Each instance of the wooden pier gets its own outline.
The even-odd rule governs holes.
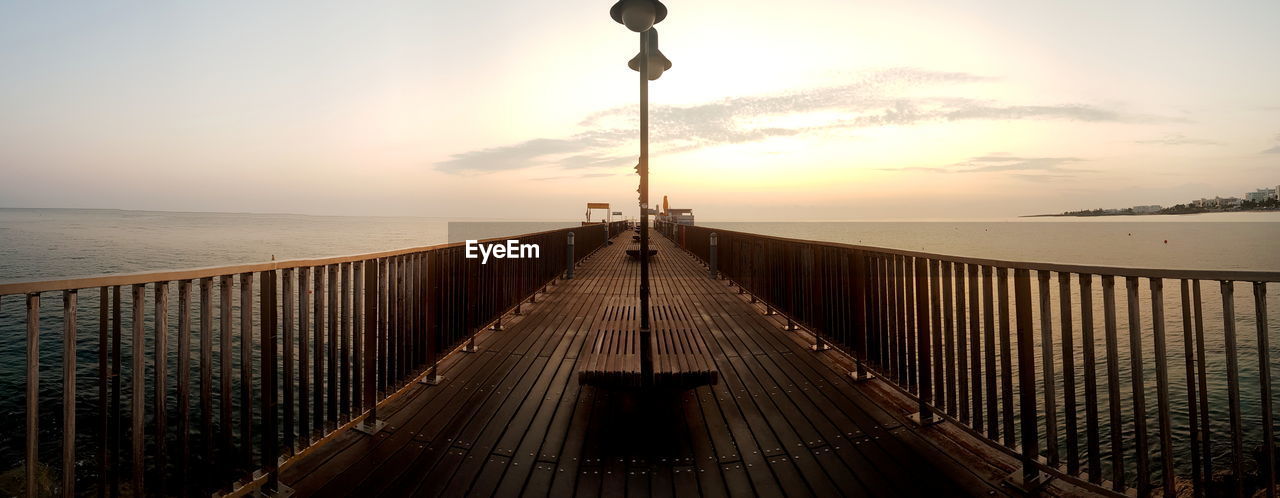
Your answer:
[[[905,495],[930,496],[965,494],[933,464],[938,455],[923,454],[901,439],[918,437],[848,381],[845,372],[825,363],[722,281],[709,279],[702,265],[662,237],[653,237],[660,254],[652,260],[654,326],[695,330],[705,337],[722,377],[719,383],[694,390],[653,392],[609,390],[578,386],[577,372],[597,331],[619,325],[637,327],[637,263],[623,254],[629,242],[622,237],[593,255],[522,316],[504,321],[505,330],[479,336],[477,353],[454,353],[439,367],[444,380],[437,386],[413,385],[381,411],[388,427],[374,436],[351,430],[320,446],[281,471],[281,480],[302,495],[595,496]]]
[[[1277,494],[1268,287],[1280,282],[1280,271],[1125,268],[990,260],[768,236],[659,222],[652,265],[653,371],[638,374],[630,332],[639,329],[638,262],[625,253],[636,246],[625,223],[615,221],[516,236],[543,248],[541,257],[480,262],[455,243],[348,256],[121,275],[0,284],[0,306],[20,304],[25,320],[25,475],[17,494],[331,496],[923,496],[1032,494],[1061,496]],[[1209,420],[1225,404],[1226,423]],[[42,346],[61,358],[41,361]],[[1225,390],[1209,376],[1226,376]]]

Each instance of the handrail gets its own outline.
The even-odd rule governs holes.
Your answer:
[[[1280,282],[1280,271],[1217,269],[1176,269],[1075,264],[1067,263],[1053,263],[995,259],[953,255],[835,242],[800,239],[698,226],[697,229],[712,230],[721,234],[738,234],[759,239],[842,248],[911,257],[944,260],[956,263],[1024,269],[1028,270],[1132,277],[1176,279],[1225,280],[1260,282]]]
[[[73,276],[50,280],[24,280],[0,281],[0,296],[110,286],[118,286],[213,277],[224,275],[348,263],[463,246],[465,242],[454,242],[359,254],[296,259],[234,265],[128,273],[115,273],[81,276]],[[513,236],[482,239],[477,242],[486,243],[515,238],[527,238],[562,231],[567,229],[555,229]]]
[[[40,454],[55,453],[61,445],[62,494],[72,496],[77,486],[77,452],[88,439],[100,491],[117,493],[127,478],[132,493],[178,494],[224,492],[260,478],[266,494],[279,492],[279,458],[297,454],[343,426],[359,420],[358,430],[377,432],[379,404],[415,380],[428,385],[440,381],[436,365],[449,351],[475,352],[475,334],[490,325],[500,331],[502,316],[536,300],[554,281],[607,242],[614,226],[590,225],[486,239],[484,243],[514,238],[540,246],[539,257],[480,259],[466,257],[462,242],[353,255],[205,268],[0,284],[0,295],[23,294],[25,304],[26,400],[26,488],[31,496],[40,493]],[[41,439],[41,319],[61,323],[63,429],[57,438]],[[97,338],[77,344],[81,303],[95,307],[97,322],[79,325],[98,328]],[[82,348],[96,351],[97,364],[84,368],[90,388],[77,393],[77,357]],[[61,318],[42,316],[41,303],[44,292],[62,295]],[[94,413],[78,413],[77,399],[93,399]],[[75,418],[92,419],[88,429],[76,429]],[[148,360],[154,367],[151,378],[144,375]],[[131,367],[126,374],[121,361],[127,357]]]
[[[1274,319],[1267,311],[1267,284],[1280,281],[1280,271],[1173,270],[1034,263],[962,257],[778,237],[660,222],[655,228],[711,267],[710,274],[726,276],[745,295],[787,318],[787,331],[802,327],[813,334],[815,352],[834,344],[854,358],[853,380],[881,379],[919,403],[912,420],[923,426],[947,419],[991,446],[1021,459],[1021,468],[1007,479],[1009,484],[1032,493],[1054,475],[1094,489],[1147,496],[1161,487],[1166,497],[1174,495],[1180,481],[1190,481],[1199,495],[1235,494],[1260,489],[1274,497],[1277,479],[1270,365],[1275,359],[1268,343]],[[1238,336],[1236,287],[1251,288],[1253,338]],[[1225,368],[1227,421],[1210,420],[1210,392],[1219,397],[1223,388],[1209,382],[1209,370],[1218,377]],[[1218,281],[1221,299],[1216,302],[1202,297],[1201,281]],[[1259,444],[1257,474],[1246,474],[1247,448]],[[1171,341],[1166,321],[1177,322],[1179,311],[1181,341]],[[1246,425],[1243,412],[1257,408],[1262,424]],[[1178,297],[1164,295],[1166,279],[1178,287]],[[1226,480],[1214,475],[1214,467],[1230,469]],[[1229,448],[1229,463],[1214,459]],[[1221,343],[1206,345],[1206,332]],[[1242,391],[1257,393],[1242,399]]]

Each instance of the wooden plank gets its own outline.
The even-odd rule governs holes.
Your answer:
[[[559,496],[631,491],[655,495],[700,493],[711,496],[735,493],[867,494],[869,490],[887,490],[907,468],[926,469],[907,446],[888,443],[899,438],[876,421],[892,418],[851,391],[843,373],[825,366],[820,358],[792,344],[726,287],[711,280],[685,256],[654,260],[654,329],[689,333],[655,334],[656,345],[671,356],[663,372],[693,371],[732,364],[718,386],[704,387],[678,398],[680,406],[650,413],[651,427],[618,422],[628,417],[626,396],[577,385],[575,372],[594,360],[579,352],[605,346],[596,330],[603,330],[605,296],[634,296],[635,267],[623,258],[624,244],[614,244],[582,263],[574,280],[564,282],[519,320],[505,321],[507,332],[480,335],[481,354],[450,356],[440,365],[448,380],[436,387],[412,387],[386,409],[388,428],[381,436],[343,435],[299,460],[295,466],[307,469],[303,481],[290,481],[300,494],[324,496],[354,492],[434,495],[448,491],[503,495]],[[636,348],[628,333],[635,316],[625,314],[606,346],[624,352]],[[897,489],[939,492],[945,484],[903,478]],[[669,439],[659,434],[690,434],[686,449],[658,448]],[[773,438],[780,452],[765,458],[761,439]],[[685,303],[660,302],[664,296],[679,296]],[[863,436],[862,423],[879,439]],[[693,352],[709,350],[708,361]],[[845,426],[853,436],[842,440]]]
[[[298,432],[299,446],[305,446],[310,444],[311,438],[310,412],[311,402],[310,398],[311,330],[312,295],[310,269],[305,267],[298,269],[298,385]]]
[[[1014,408],[1013,370],[1011,317],[1010,308],[1012,301],[1009,292],[1009,268],[997,267],[997,288],[999,316],[1000,349],[999,353],[1000,363],[1001,391],[1001,420],[1003,424],[1002,442],[1007,446],[1011,448],[1017,445],[1017,437],[1015,433]]]
[[[994,316],[995,311],[994,284],[992,277],[993,269],[984,265],[981,269],[982,275],[982,300],[984,332],[985,379],[985,390],[987,394],[986,417],[987,438],[995,441],[999,441],[999,422],[997,382],[995,325]]]
[[[190,371],[191,325],[190,309],[191,305],[191,280],[179,281],[179,305],[178,316],[179,320],[177,334],[178,343],[177,350],[177,397],[178,419],[177,438],[178,446],[177,477],[175,481],[182,490],[187,489],[187,478],[190,455]]]
[[[340,402],[339,393],[339,379],[340,367],[339,363],[341,325],[339,319],[341,289],[339,279],[340,267],[336,264],[327,266],[327,273],[328,279],[326,287],[328,319],[327,357],[326,363],[327,383],[326,381],[327,392],[325,404],[327,408],[325,420],[325,433],[336,427],[339,421]]]
[[[1154,350],[1153,355],[1156,363],[1157,391],[1157,416],[1161,454],[1162,482],[1166,496],[1175,496],[1174,459],[1172,436],[1173,430],[1170,411],[1168,367],[1166,353],[1166,338],[1164,310],[1163,281],[1159,279],[1151,279],[1150,284]]]
[[[1066,462],[1068,474],[1079,475],[1080,468],[1079,429],[1077,407],[1077,394],[1074,339],[1071,290],[1071,273],[1060,273],[1056,275],[1058,283],[1060,312],[1060,328],[1063,383],[1063,390],[1066,442]]]
[[[218,473],[223,474],[229,469],[229,462],[234,461],[233,449],[232,394],[232,372],[233,304],[232,300],[233,286],[233,276],[224,274],[219,280],[219,333],[219,437]]]
[[[282,328],[281,344],[282,348],[282,366],[283,400],[282,427],[283,435],[282,448],[285,455],[293,455],[296,451],[296,396],[295,387],[296,383],[295,368],[295,323],[294,319],[296,298],[294,287],[295,273],[294,269],[283,269],[281,275],[282,287],[280,293],[282,315],[280,321]]]
[[[970,424],[970,400],[971,396],[969,380],[970,376],[969,349],[978,347],[976,342],[971,344],[969,340],[968,317],[971,312],[967,309],[965,296],[966,282],[965,278],[966,272],[964,265],[955,265],[954,270],[955,279],[953,289],[946,289],[954,294],[956,338],[956,352],[958,364],[958,400],[959,418],[962,424]],[[976,431],[981,429],[975,425],[971,425]]]
[[[119,495],[119,482],[122,466],[120,462],[123,460],[123,438],[122,379],[120,374],[122,370],[122,359],[123,319],[123,309],[121,291],[120,286],[112,286],[111,291],[112,308],[111,317],[111,365],[110,369],[111,381],[111,427],[109,436],[111,448],[112,461],[109,466],[111,470],[108,484],[110,493],[114,497]]]
[[[97,374],[98,392],[97,400],[99,405],[97,427],[99,434],[97,438],[98,447],[97,461],[99,496],[105,496],[110,492],[108,472],[114,474],[110,461],[109,409],[110,351],[109,329],[110,325],[110,291],[108,287],[99,287],[99,333],[97,345],[98,359],[98,370]]]
[[[132,461],[132,490],[135,495],[145,494],[144,479],[145,467],[145,439],[144,435],[145,415],[145,378],[144,373],[145,345],[144,326],[145,298],[145,285],[140,284],[132,286],[132,334],[131,371],[132,383],[130,419],[131,423]],[[34,455],[29,455],[29,462],[36,462]]]
[[[340,268],[340,294],[339,298],[340,306],[339,321],[341,329],[339,333],[339,376],[338,399],[339,411],[342,417],[341,422],[349,421],[351,412],[351,334],[352,330],[351,317],[351,297],[352,287],[350,263],[341,263]]]
[[[1228,409],[1230,428],[1232,476],[1244,476],[1244,457],[1243,434],[1240,400],[1240,387],[1234,301],[1234,281],[1221,281],[1220,287],[1223,315],[1223,330],[1228,386]],[[1243,478],[1233,479],[1235,496],[1243,496]]]
[[[1141,340],[1142,332],[1138,283],[1138,278],[1127,277],[1126,280],[1129,339],[1130,373],[1134,428],[1135,454],[1137,462],[1135,478],[1139,495],[1146,496],[1150,491],[1149,452],[1145,396],[1145,387],[1142,344]]]
[[[167,388],[168,370],[167,366],[168,350],[168,323],[169,282],[159,282],[154,285],[154,336],[153,347],[154,382],[152,395],[154,411],[154,454],[157,462],[167,462],[166,451],[167,429]],[[167,492],[167,483],[163,464],[157,464],[155,487],[162,494]]]
[[[326,266],[317,266],[312,269],[313,273],[313,323],[311,344],[312,352],[312,432],[318,436],[327,433],[325,419],[325,377],[324,373],[326,313],[325,282]]]
[[[26,390],[25,394],[26,408],[25,471],[25,490],[37,490],[37,476],[39,436],[39,385],[40,381],[39,366],[40,359],[39,346],[40,295],[36,293],[26,295],[26,376],[25,380]]]
[[[214,279],[203,277],[200,281],[200,443],[202,461],[207,462],[214,461],[214,299],[212,295],[214,284]],[[213,472],[200,472],[204,479],[192,484],[210,485],[209,476]]]
[[[1099,417],[1097,395],[1097,380],[1096,343],[1094,332],[1092,275],[1082,274],[1079,277],[1079,287],[1081,318],[1082,357],[1084,373],[1084,383],[1088,480],[1093,483],[1101,483],[1103,479],[1101,459]]]
[[[75,450],[76,426],[76,345],[77,323],[76,319],[78,294],[75,290],[63,292],[63,388],[62,467],[62,493],[65,498],[75,496],[76,473],[75,468],[76,454]]]
[[[240,339],[240,454],[238,460],[238,472],[247,477],[251,476],[254,469],[253,456],[253,391],[253,352],[254,346],[253,305],[254,282],[252,273],[242,273],[239,280],[240,300]]]
[[[1113,490],[1119,491],[1124,489],[1125,483],[1124,471],[1123,430],[1121,422],[1119,359],[1115,303],[1114,278],[1108,275],[1102,275],[1103,289],[1104,327],[1106,347],[1107,379],[1109,414],[1108,424],[1111,447],[1111,478]]]

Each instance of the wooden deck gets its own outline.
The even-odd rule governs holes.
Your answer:
[[[638,264],[623,254],[632,243],[627,232],[579,266],[575,279],[558,283],[522,316],[504,318],[505,331],[481,334],[478,354],[454,353],[441,364],[444,382],[437,386],[412,385],[378,412],[388,426],[374,437],[350,430],[309,451],[282,470],[281,480],[303,496],[384,495],[469,496],[784,496],[942,496],[986,493],[992,489],[967,479],[959,486],[935,462],[944,462],[900,417],[879,407],[833,363],[812,352],[723,281],[709,280],[703,267],[659,235],[650,238],[659,251],[652,265],[654,327],[691,328],[702,333],[720,372],[719,384],[682,392],[635,393],[579,387],[577,369],[595,330],[638,322]]]

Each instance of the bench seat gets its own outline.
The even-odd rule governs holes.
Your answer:
[[[718,371],[709,349],[698,331],[689,329],[654,330],[650,335],[652,358],[652,387],[659,388],[688,389],[718,383]],[[591,349],[579,371],[579,384],[611,388],[634,388],[645,387],[639,349],[640,343],[639,332],[635,330],[600,330],[593,341]]]

